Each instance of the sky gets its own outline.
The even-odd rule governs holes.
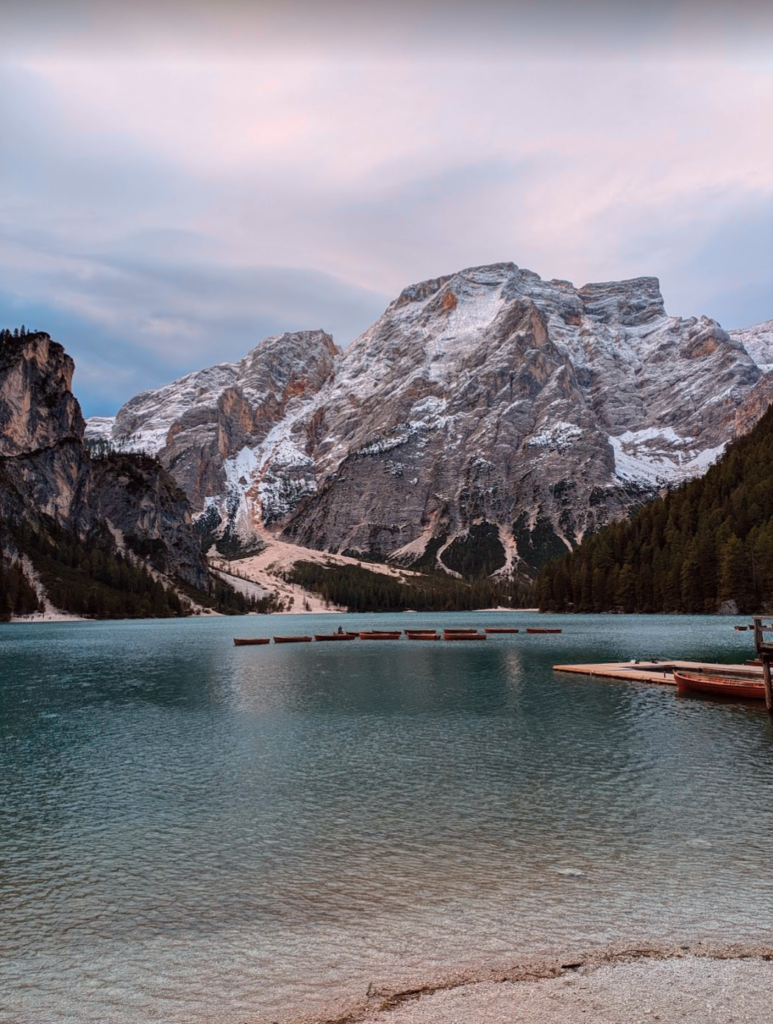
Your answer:
[[[47,329],[76,359],[75,390],[87,414],[111,414],[130,396],[203,366],[239,358],[269,333],[322,327],[343,347],[369,326],[405,285],[472,266],[505,261],[578,284],[648,275],[658,276],[669,313],[713,316],[729,329],[773,318],[773,3],[630,0],[450,3],[445,0],[334,3],[167,0],[123,2],[0,0],[0,326]]]

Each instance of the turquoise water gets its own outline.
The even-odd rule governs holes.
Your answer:
[[[751,635],[732,632],[732,620],[700,617],[563,617],[561,636],[506,635],[481,644],[355,643],[233,648],[231,637],[364,626],[527,624],[537,617],[523,613],[457,615],[325,616],[0,626],[0,1020],[14,1024],[279,1021],[363,994],[368,985],[421,981],[438,969],[507,961],[527,949],[567,951],[618,941],[770,940],[773,917],[773,728],[760,708],[677,697],[672,689],[553,674],[551,664],[658,656],[734,661],[751,656]]]

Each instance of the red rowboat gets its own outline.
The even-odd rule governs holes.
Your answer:
[[[408,633],[406,637],[410,640],[427,640],[431,641],[436,640],[440,640],[440,636],[436,633]]]
[[[270,644],[270,638],[242,638],[244,639],[234,638],[234,646],[257,645]]]
[[[470,632],[460,632],[456,633],[446,633],[444,637],[445,641],[456,641],[479,640],[486,640],[488,636],[484,633]]]
[[[274,640],[275,644],[284,643],[289,643],[312,642],[312,636],[274,636]]]
[[[367,640],[396,640],[401,638],[401,632],[394,632],[390,633],[384,632],[361,632],[359,635],[360,639]]]
[[[715,695],[747,699],[764,700],[765,696],[764,686],[762,680],[712,676],[674,671],[674,676],[678,693],[707,693]]]
[[[354,633],[334,633],[336,634],[318,635],[313,636],[315,641],[349,641],[358,638],[358,634]]]
[[[563,631],[561,629],[543,628],[526,628],[526,634],[559,634]]]
[[[487,627],[484,631],[488,634],[515,634],[519,633],[519,629],[515,628],[491,628]]]

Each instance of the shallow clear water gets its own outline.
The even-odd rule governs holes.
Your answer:
[[[329,631],[339,625],[525,624],[535,615],[477,613],[460,615],[329,616],[3,626],[0,634],[0,1020],[15,1024],[281,1021],[382,983],[423,980],[438,968],[504,961],[526,950],[568,950],[622,940],[769,939],[773,916],[773,728],[760,708],[677,697],[672,689],[553,674],[551,664],[658,656],[734,661],[751,656],[751,635],[732,632],[733,620],[696,617],[563,617],[561,636],[506,635],[480,644],[365,643],[233,648],[233,635]]]

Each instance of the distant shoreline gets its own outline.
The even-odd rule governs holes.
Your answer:
[[[424,612],[411,609],[399,611],[390,611],[350,612],[337,609],[320,609],[311,611],[290,609],[274,612],[250,612],[239,615],[226,615],[222,613],[210,611],[186,616],[171,616],[168,620],[223,618],[227,619],[254,618],[271,618],[291,615],[302,616],[333,615],[347,616],[352,615],[404,615],[408,614],[427,615],[518,613],[540,614],[537,608],[501,608],[469,609]],[[134,622],[161,621],[155,617],[118,619],[110,618],[92,618],[66,614],[45,613],[40,615],[31,615],[11,618],[6,624],[24,624],[29,625],[68,622],[121,622],[130,621]]]

